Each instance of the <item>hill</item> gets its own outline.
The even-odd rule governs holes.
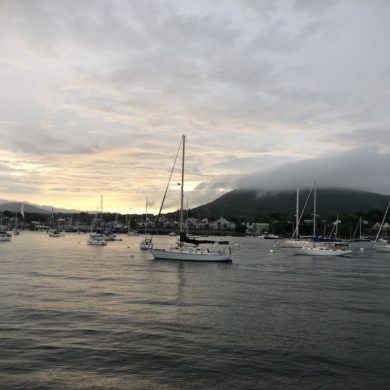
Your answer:
[[[5,202],[7,203],[0,204],[0,211],[20,212],[21,211],[22,203],[18,202]],[[42,208],[37,207],[33,205],[25,203],[24,206],[24,211],[28,213],[43,214],[51,214],[51,209],[50,211]]]
[[[204,218],[216,218],[223,216],[226,218],[256,218],[269,216],[272,214],[279,213],[292,215],[295,214],[296,200],[296,190],[290,190],[275,192],[267,192],[259,193],[255,190],[234,190],[207,204],[198,207],[191,210],[191,215]],[[385,195],[355,190],[341,189],[317,189],[317,214],[324,217],[337,214],[353,214],[359,212],[367,212],[373,210],[385,210],[390,197],[389,195]],[[308,194],[308,190],[300,192],[300,209],[302,209]],[[306,209],[305,214],[311,214],[313,211],[313,201],[311,198]]]
[[[20,212],[22,204],[24,204],[24,211],[28,213],[43,214],[52,214],[52,206],[46,206],[35,204],[24,202],[15,202],[4,200],[0,200],[0,211]],[[56,213],[73,214],[77,214],[81,212],[78,210],[72,209],[54,208],[54,212]],[[95,213],[94,211],[89,213]]]

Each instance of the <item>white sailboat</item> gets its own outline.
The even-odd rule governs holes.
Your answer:
[[[299,255],[322,256],[344,256],[352,253],[352,250],[344,245],[332,244],[314,244],[311,246],[306,246],[296,249],[295,253]]]
[[[231,255],[231,250],[227,241],[220,241],[191,239],[185,234],[183,205],[184,197],[184,174],[185,152],[185,136],[183,134],[181,144],[182,154],[181,187],[180,216],[180,238],[175,246],[165,249],[151,249],[151,253],[155,259],[188,261],[205,262],[229,262],[232,260]],[[159,211],[161,212],[163,206],[163,202]]]
[[[144,238],[140,244],[140,249],[143,250],[149,250],[153,248],[153,243],[151,238],[147,238],[146,236],[147,230],[147,220],[148,220],[147,216],[148,198],[146,198],[146,207],[144,223]]]
[[[128,221],[128,230],[127,235],[130,236],[139,236],[139,235],[138,231],[131,229],[131,225],[130,221],[131,221],[130,215],[129,214]]]
[[[316,182],[314,182],[312,189],[314,189],[313,221],[313,236],[307,240],[290,240],[289,247],[295,248],[294,253],[298,255],[323,256],[343,256],[352,253],[351,248],[344,243],[336,239],[337,235],[337,227],[340,222],[338,215],[337,220],[334,225],[336,230],[335,237],[335,241],[330,238],[320,237],[316,237],[316,213],[317,209],[316,200]],[[297,190],[297,198],[296,215],[299,215],[299,193]],[[300,218],[296,220],[296,227],[293,235],[298,234],[299,224]],[[305,209],[308,198],[307,199],[304,208]],[[310,191],[308,197],[310,196],[311,190]],[[331,233],[332,236],[333,231]]]
[[[304,246],[312,244],[311,243],[311,241],[307,239],[301,238],[300,239],[299,232],[299,226],[300,222],[305,210],[308,201],[312,191],[312,187],[309,192],[304,206],[302,212],[300,216],[299,209],[299,190],[297,187],[296,194],[296,213],[295,215],[296,219],[295,228],[293,232],[292,237],[291,239],[287,239],[283,241],[281,247],[288,248],[300,248]]]
[[[52,207],[52,214],[50,222],[50,228],[48,232],[49,237],[63,237],[65,236],[65,232],[64,231],[54,227],[54,211]],[[59,219],[57,222],[62,221],[64,221]]]
[[[386,219],[387,215],[390,205],[390,201],[389,201],[379,229],[375,239],[375,244],[377,244],[379,240],[379,236],[381,232],[383,226]],[[380,245],[375,245],[375,249],[380,252],[386,252],[390,253],[390,245],[387,240],[387,243]]]

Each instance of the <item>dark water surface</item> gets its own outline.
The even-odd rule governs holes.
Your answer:
[[[46,234],[23,232],[10,243],[0,243],[0,389],[390,389],[390,254],[377,253],[370,247],[361,252],[358,247],[349,258],[319,258],[292,256],[286,250],[272,249],[276,242],[252,238],[234,238],[233,264],[224,264],[154,261],[148,253],[141,253],[137,248],[142,237],[124,237],[124,241],[110,243],[104,248],[87,246],[85,235],[68,235],[63,238],[49,238]],[[157,242],[168,243],[173,238],[157,237]]]

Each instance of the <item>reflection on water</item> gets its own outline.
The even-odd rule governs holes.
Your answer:
[[[110,242],[106,248],[87,246],[85,235],[68,235],[63,238],[49,238],[46,234],[23,232],[10,243],[0,243],[0,389],[184,389],[333,388],[388,388],[390,382],[388,348],[390,337],[390,255],[376,252],[369,247],[346,258],[317,258],[293,256],[287,251],[273,246],[277,243],[257,238],[233,238],[233,262],[226,264],[154,261],[149,253],[138,250],[141,237],[125,237],[123,242]],[[176,238],[156,237],[156,245],[167,245]]]

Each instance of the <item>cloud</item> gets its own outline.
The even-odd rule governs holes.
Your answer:
[[[339,153],[332,153],[313,159],[300,161],[290,164],[286,164],[276,169],[265,172],[261,172],[240,178],[233,183],[238,188],[252,188],[262,190],[276,190],[307,187],[315,180],[320,187],[332,187],[349,188],[369,191],[390,194],[390,182],[386,179],[388,176],[388,167],[390,163],[390,153],[380,153],[376,147],[361,147],[347,152]]]
[[[332,175],[322,171],[323,165],[333,166],[333,160],[340,159],[341,167],[348,163],[340,157],[353,155],[351,149],[361,150],[354,161],[358,177],[368,144],[379,161],[385,156],[390,120],[388,106],[390,75],[390,54],[387,49],[390,30],[387,18],[388,2],[378,0],[373,2],[237,0],[201,1],[135,1],[113,0],[59,1],[39,0],[32,2],[16,0],[0,2],[0,83],[0,150],[7,162],[0,170],[4,177],[2,191],[17,196],[26,188],[41,203],[61,200],[63,207],[79,207],[95,200],[96,194],[105,191],[108,204],[115,208],[119,204],[143,206],[146,195],[157,203],[165,185],[181,133],[188,135],[187,172],[189,195],[193,204],[207,201],[238,185],[251,182],[239,177],[261,170],[257,179],[278,186],[266,172],[276,172],[280,183],[293,184],[300,179],[289,167],[303,173],[305,161],[321,161],[317,169],[330,184]],[[384,177],[372,175],[366,181],[373,188],[380,188]],[[312,181],[315,172],[307,172],[303,180]],[[352,164],[347,177],[355,178]],[[290,178],[281,174],[290,171]]]

